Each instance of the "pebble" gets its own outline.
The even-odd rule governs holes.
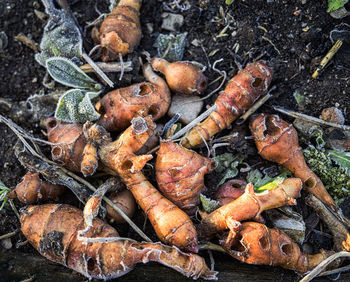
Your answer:
[[[168,13],[164,13],[160,16],[162,16],[163,20],[161,27],[163,29],[170,31],[176,31],[182,26],[184,22],[184,18],[183,16],[179,14]]]
[[[6,238],[6,239],[1,240],[1,246],[6,249],[7,249],[7,250],[12,248],[12,243],[10,238]]]
[[[190,96],[178,94],[174,94],[176,95],[173,95],[171,104],[168,113],[169,116],[172,117],[177,113],[181,115],[179,121],[185,124],[188,124],[198,116],[202,108],[204,103],[203,101],[197,101],[200,98],[196,96]],[[196,102],[188,103],[195,100]]]
[[[326,108],[322,110],[322,113],[320,118],[326,121],[334,123],[343,125],[345,123],[345,119],[343,114],[341,110],[335,107],[329,107],[331,108]]]
[[[152,34],[154,30],[154,28],[153,23],[146,23],[147,32],[150,34]]]

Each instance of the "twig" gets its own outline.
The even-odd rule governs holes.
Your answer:
[[[104,72],[120,72],[123,68],[124,72],[128,72],[132,71],[133,68],[132,63],[131,61],[127,61],[122,64],[118,62],[107,63],[103,62],[96,62],[96,65]],[[81,66],[80,69],[87,73],[92,72],[95,70],[89,64],[85,64]]]
[[[329,122],[327,122],[321,119],[310,116],[300,113],[296,112],[286,109],[278,107],[273,107],[275,110],[279,112],[295,118],[296,118],[309,122],[316,124],[338,128],[344,131],[350,131],[350,126],[337,124]]]
[[[38,44],[23,34],[21,33],[20,33],[14,37],[14,38],[22,43],[36,52],[40,51],[40,48]]]
[[[119,79],[119,81],[121,81],[124,74],[124,65],[123,58],[121,53],[119,53],[119,58],[121,67],[121,71]]]
[[[184,135],[185,134],[199,123],[206,118],[214,111],[216,110],[218,106],[216,105],[214,105],[191,122],[190,123],[175,134],[169,138],[169,140],[173,140],[178,138]]]
[[[337,40],[336,42],[329,51],[326,55],[322,60],[319,65],[315,71],[312,75],[312,78],[315,79],[318,77],[320,71],[324,69],[324,68],[337,52],[339,50],[343,43],[341,40]]]
[[[329,264],[335,260],[342,257],[350,257],[350,252],[346,252],[342,251],[343,252],[339,252],[329,257],[323,261],[316,267],[310,272],[302,279],[301,278],[300,282],[308,282],[310,281],[321,273],[327,266]]]
[[[278,87],[274,86],[273,86],[267,94],[256,102],[250,109],[239,118],[237,119],[236,124],[239,125],[243,124],[250,116],[266,102],[269,98],[273,96],[273,95],[270,93]]]
[[[350,270],[350,265],[349,265],[335,269],[327,271],[325,271],[319,274],[318,276],[325,276],[339,273],[340,274],[342,272]]]
[[[262,40],[263,39],[271,44],[278,54],[281,55],[280,51],[279,51],[273,42],[268,38],[264,36],[262,36]]]
[[[0,240],[6,239],[14,236],[20,231],[18,229],[14,231],[0,236]]]
[[[98,76],[110,87],[113,88],[114,86],[114,84],[108,77],[95,63],[84,51],[82,54],[82,56],[87,63],[91,65],[91,66],[95,71]]]

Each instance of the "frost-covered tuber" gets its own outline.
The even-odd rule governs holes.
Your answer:
[[[275,228],[271,229],[260,223],[254,222],[244,222],[233,238],[228,242],[226,238],[223,238],[222,243],[223,248],[233,257],[243,262],[250,264],[258,264],[278,266],[294,270],[300,273],[304,273],[311,270],[328,257],[335,252],[322,250],[320,253],[312,255],[302,253],[298,245],[291,240],[285,233]]]
[[[143,0],[120,0],[117,6],[102,23],[99,32],[96,30],[98,34],[93,34],[93,37],[98,37],[102,48],[102,60],[105,61],[115,60],[120,54],[123,56],[133,51],[138,45],[141,39],[142,32],[139,17],[139,11]]]
[[[155,168],[156,172],[156,179],[160,190],[165,196],[179,207],[190,215],[193,215],[196,211],[199,201],[199,197],[205,187],[204,184],[204,175],[212,171],[216,166],[215,161],[204,157],[173,142],[162,142],[158,151]]]
[[[15,188],[10,191],[7,195],[8,198],[17,198],[21,202],[26,204],[30,204],[47,201],[48,200],[58,200],[58,197],[65,191],[66,187],[59,185],[53,184],[41,179],[39,173],[27,172],[21,179]]]
[[[188,132],[182,142],[182,145],[189,148],[203,143],[203,139],[208,140],[215,134],[230,126],[232,122],[249,109],[258,98],[266,93],[272,78],[272,71],[263,61],[259,61],[247,65],[245,69],[240,70],[237,75],[230,80],[224,91],[222,91],[215,102],[218,108],[213,112],[212,112],[208,118]]]
[[[141,170],[148,160],[152,159],[152,155],[134,155],[143,146],[150,136],[155,128],[151,116],[134,118],[131,122],[132,125],[124,131],[116,141],[111,142],[105,137],[109,134],[99,125],[92,126],[89,131],[97,131],[88,135],[97,137],[96,144],[99,144],[98,154],[99,158],[103,164],[115,173],[117,173],[133,195],[137,203],[145,212],[154,228],[159,239],[168,244],[177,246],[182,249],[194,252],[198,251],[197,233],[188,215],[167,199],[146,179]]]
[[[254,218],[259,218],[260,214],[265,210],[280,207],[286,205],[292,205],[296,204],[295,198],[299,198],[302,185],[301,180],[296,178],[289,178],[272,190],[257,194],[254,192],[254,188],[250,183],[246,187],[245,193],[235,200],[219,208],[204,218],[199,226],[198,232],[200,238],[209,238],[221,231],[229,229],[231,234],[234,234],[236,229],[239,228],[241,221]]]
[[[70,124],[61,122],[54,118],[49,118],[46,122],[48,137],[49,142],[58,143],[51,146],[51,151],[52,159],[59,164],[63,165],[71,171],[80,172],[80,168],[83,156],[83,151],[86,144],[86,140],[83,133],[83,127],[81,124],[75,123]]]
[[[76,208],[68,205],[58,205],[48,204],[39,206],[30,206],[21,215],[21,230],[28,240],[42,255],[51,260],[79,272],[89,279],[94,278],[102,279],[106,280],[120,277],[132,270],[135,264],[140,263],[146,263],[150,261],[158,262],[179,272],[187,277],[209,279],[216,279],[216,272],[209,270],[205,263],[204,259],[197,255],[193,254],[186,254],[173,247],[166,246],[160,243],[139,243],[129,240],[117,239],[118,235],[117,231],[99,219],[94,219],[93,224],[89,231],[85,236],[89,239],[95,240],[87,244],[78,237],[78,231],[82,229],[84,220],[82,212]]]
[[[215,199],[220,202],[221,206],[227,204],[240,197],[245,192],[245,188],[244,188],[247,184],[248,183],[244,180],[237,179],[233,179],[221,185],[218,189],[215,194]]]
[[[156,120],[166,114],[171,101],[170,91],[166,83],[162,78],[155,74],[149,64],[145,64],[143,70],[145,78],[148,82],[144,82],[132,85],[128,87],[115,90],[104,96],[95,106],[101,117],[98,123],[110,131],[119,131],[128,127],[132,119],[137,116],[138,112],[143,111],[142,115],[152,115],[153,119]]]
[[[263,158],[281,165],[288,169],[297,177],[303,181],[305,189],[310,193],[314,195],[322,201],[326,206],[330,207],[333,211],[337,210],[336,204],[328,193],[320,179],[315,174],[307,165],[304,158],[302,150],[298,143],[298,135],[293,125],[286,122],[277,116],[273,115],[260,114],[250,123],[250,129],[253,135],[258,151]]]
[[[207,78],[199,68],[193,64],[189,62],[185,61],[180,61],[171,63],[161,58],[154,58],[151,62],[153,68],[158,71],[164,74],[165,78],[170,89],[175,92],[189,95],[193,95],[202,94],[206,90],[207,86]]]

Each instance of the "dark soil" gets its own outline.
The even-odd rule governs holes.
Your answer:
[[[211,82],[220,75],[211,68],[215,61],[223,59],[216,67],[227,72],[229,80],[238,70],[235,61],[243,65],[258,58],[270,61],[275,71],[272,85],[276,86],[275,97],[269,100],[259,111],[273,112],[271,105],[277,105],[318,117],[324,107],[336,106],[342,110],[348,123],[350,119],[349,71],[338,69],[333,63],[315,80],[310,77],[317,64],[332,46],[328,33],[342,23],[349,23],[350,17],[340,20],[335,20],[326,13],[327,1],[293,1],[281,0],[269,1],[237,0],[230,6],[225,5],[225,1],[201,0],[190,1],[191,9],[184,11],[175,8],[174,12],[184,15],[184,24],[178,31],[188,33],[184,60],[198,61],[207,67],[206,74]],[[44,12],[43,6],[39,0],[0,0],[0,32],[4,31],[8,37],[8,46],[0,52],[0,98],[16,103],[26,100],[29,96],[43,89],[42,81],[46,71],[34,59],[34,51],[13,38],[21,32],[39,44],[45,23],[35,15],[34,9]],[[145,0],[141,12],[141,19],[143,30],[143,38],[136,52],[128,57],[135,62],[143,50],[150,52],[152,56],[158,53],[153,45],[158,33],[168,33],[161,29],[162,13],[167,12],[164,5],[173,1],[167,1]],[[0,124],[1,139],[0,148],[0,179],[9,187],[14,186],[25,172],[14,155],[13,147],[18,139],[7,126]],[[99,16],[96,11],[107,12],[108,1],[71,1],[71,7],[82,27]],[[296,280],[297,276],[290,272],[278,268],[254,267],[255,273],[261,271],[264,280],[272,279],[279,280]],[[14,230],[20,226],[8,205],[0,214],[0,235]],[[142,80],[137,66],[131,74],[126,74],[120,85],[125,85]],[[8,269],[0,268],[0,272],[4,271],[9,275],[8,281],[25,279],[36,273],[26,273],[22,276],[16,276]],[[302,108],[298,107],[293,94],[296,90],[306,97],[307,104]],[[39,137],[44,138],[38,125],[23,124],[19,124]],[[235,262],[231,271],[226,270],[223,279],[233,278],[228,273],[239,272],[242,265]],[[231,259],[226,256],[222,257],[214,254],[219,269]],[[21,252],[38,255],[29,245],[18,249],[18,256]],[[149,275],[155,275],[155,271],[148,273],[147,268],[139,267],[137,271],[144,271],[147,281],[151,279]],[[162,280],[183,279],[178,275],[171,273]],[[261,280],[245,271],[246,276],[239,279],[253,280]],[[208,186],[212,190],[215,186],[215,174]],[[227,36],[217,37],[226,26],[229,26],[226,31]],[[146,27],[146,23],[154,25],[151,35]],[[217,81],[209,87],[208,93],[219,85]],[[13,243],[24,238],[19,235],[11,239]],[[143,217],[139,214],[137,222],[142,227]],[[92,43],[87,34],[86,44],[91,48]],[[205,102],[210,105],[215,99],[214,95]],[[143,279],[125,275],[126,279]],[[56,270],[68,273],[63,267]],[[0,107],[0,114],[8,113]],[[62,276],[61,280],[74,281]],[[23,205],[15,201],[18,208]],[[161,271],[167,271],[162,266]],[[265,276],[270,272],[272,276]]]

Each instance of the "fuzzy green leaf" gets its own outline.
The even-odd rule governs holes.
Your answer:
[[[87,75],[76,65],[70,60],[62,57],[53,57],[46,60],[46,66],[47,70],[53,79],[58,82],[67,86],[77,88],[88,89],[98,91],[102,89],[102,86]]]
[[[275,177],[271,178],[271,177],[267,175],[263,175],[259,170],[255,169],[250,171],[247,176],[247,182],[252,183],[256,192],[261,192],[265,190],[271,190],[275,188],[286,178],[290,175],[290,172],[286,170],[283,170],[280,174]]]
[[[95,97],[95,94],[92,95],[91,92],[85,92],[79,89],[73,89],[68,91],[62,95],[59,101],[56,109],[55,116],[58,120],[61,120],[65,122],[71,122],[71,123],[75,122],[84,123],[87,121],[92,121],[97,120],[100,116],[95,110],[95,109],[91,102],[91,95]]]
[[[220,185],[224,183],[227,179],[233,178],[238,175],[238,165],[242,163],[243,159],[239,154],[235,156],[230,153],[224,153],[224,154],[214,157],[214,159],[217,163],[216,171],[220,173],[223,173],[223,176],[218,185]]]
[[[328,7],[327,12],[330,12],[335,11],[343,7],[348,1],[349,0],[328,0]]]
[[[221,206],[221,205],[218,201],[214,200],[211,199],[202,194],[200,194],[200,200],[204,211],[208,213],[210,213],[212,212]]]
[[[342,168],[347,175],[350,176],[350,157],[347,152],[343,152],[332,150],[328,150],[327,152],[329,157],[338,165]]]

